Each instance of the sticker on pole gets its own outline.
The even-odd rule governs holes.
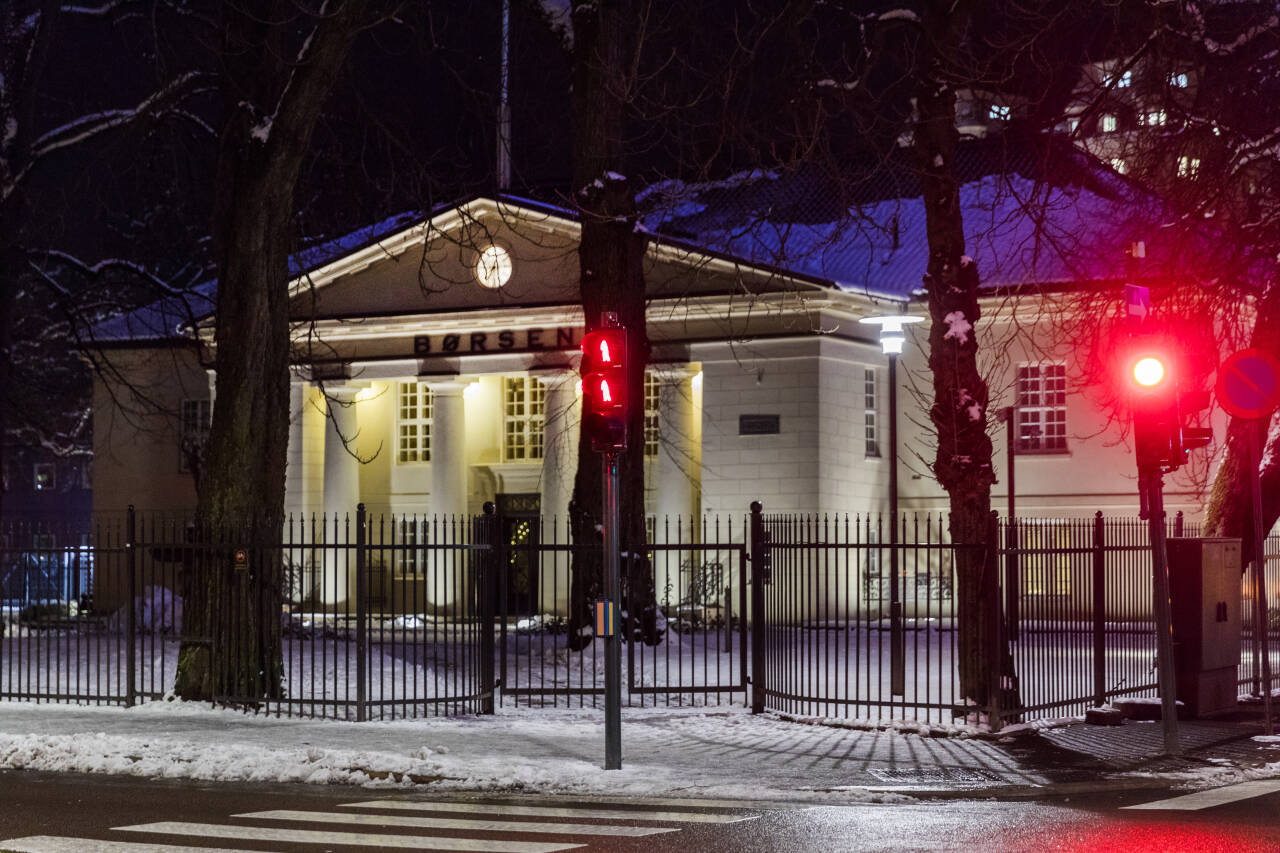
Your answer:
[[[1225,359],[1219,368],[1215,391],[1218,401],[1229,414],[1242,419],[1258,419],[1275,409],[1280,400],[1280,361],[1265,351],[1255,348],[1250,348],[1233,353]]]
[[[235,570],[240,571],[247,570],[249,565],[248,550],[244,548],[235,548],[233,556],[233,566]]]
[[[595,635],[599,637],[609,637],[616,635],[616,614],[613,602],[606,599],[595,600]]]

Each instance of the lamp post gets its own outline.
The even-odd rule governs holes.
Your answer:
[[[898,567],[898,528],[899,522],[898,491],[897,424],[897,393],[896,370],[897,356],[902,352],[905,341],[904,327],[909,324],[923,321],[923,317],[904,315],[880,315],[861,319],[860,323],[879,326],[879,340],[883,353],[888,356],[889,414],[890,506],[890,552],[891,695],[902,697],[905,693],[905,657],[901,594]]]

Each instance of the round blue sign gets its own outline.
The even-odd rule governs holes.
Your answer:
[[[1219,369],[1216,389],[1218,401],[1227,412],[1236,417],[1247,419],[1259,418],[1273,410],[1280,401],[1280,363],[1266,351],[1252,348],[1234,353],[1226,358]]]

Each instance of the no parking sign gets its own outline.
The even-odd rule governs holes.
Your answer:
[[[1216,387],[1216,395],[1224,410],[1236,417],[1246,419],[1258,419],[1270,413],[1280,402],[1280,361],[1261,349],[1251,348],[1236,352],[1225,359],[1219,369]]]

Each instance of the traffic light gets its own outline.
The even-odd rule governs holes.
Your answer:
[[[1174,457],[1171,439],[1177,421],[1176,398],[1173,379],[1163,357],[1145,354],[1131,363],[1131,369],[1134,434],[1138,469],[1169,470]]]
[[[1210,407],[1210,393],[1206,390],[1180,392],[1177,399],[1178,409],[1178,434],[1176,443],[1172,448],[1175,465],[1187,464],[1190,451],[1211,443],[1213,437],[1212,428],[1206,427],[1186,426],[1187,421],[1195,419],[1198,413]]]
[[[1186,426],[1185,422],[1210,405],[1208,391],[1180,391],[1176,366],[1164,357],[1153,354],[1145,354],[1131,361],[1130,369],[1137,464],[1140,469],[1154,468],[1166,473],[1177,469],[1188,462],[1190,450],[1207,445],[1212,439],[1212,429]]]
[[[616,324],[616,317],[607,313],[604,325],[586,334],[582,342],[583,415],[584,431],[590,439],[593,450],[603,452],[626,449],[627,445],[630,404],[627,383],[627,330]]]

